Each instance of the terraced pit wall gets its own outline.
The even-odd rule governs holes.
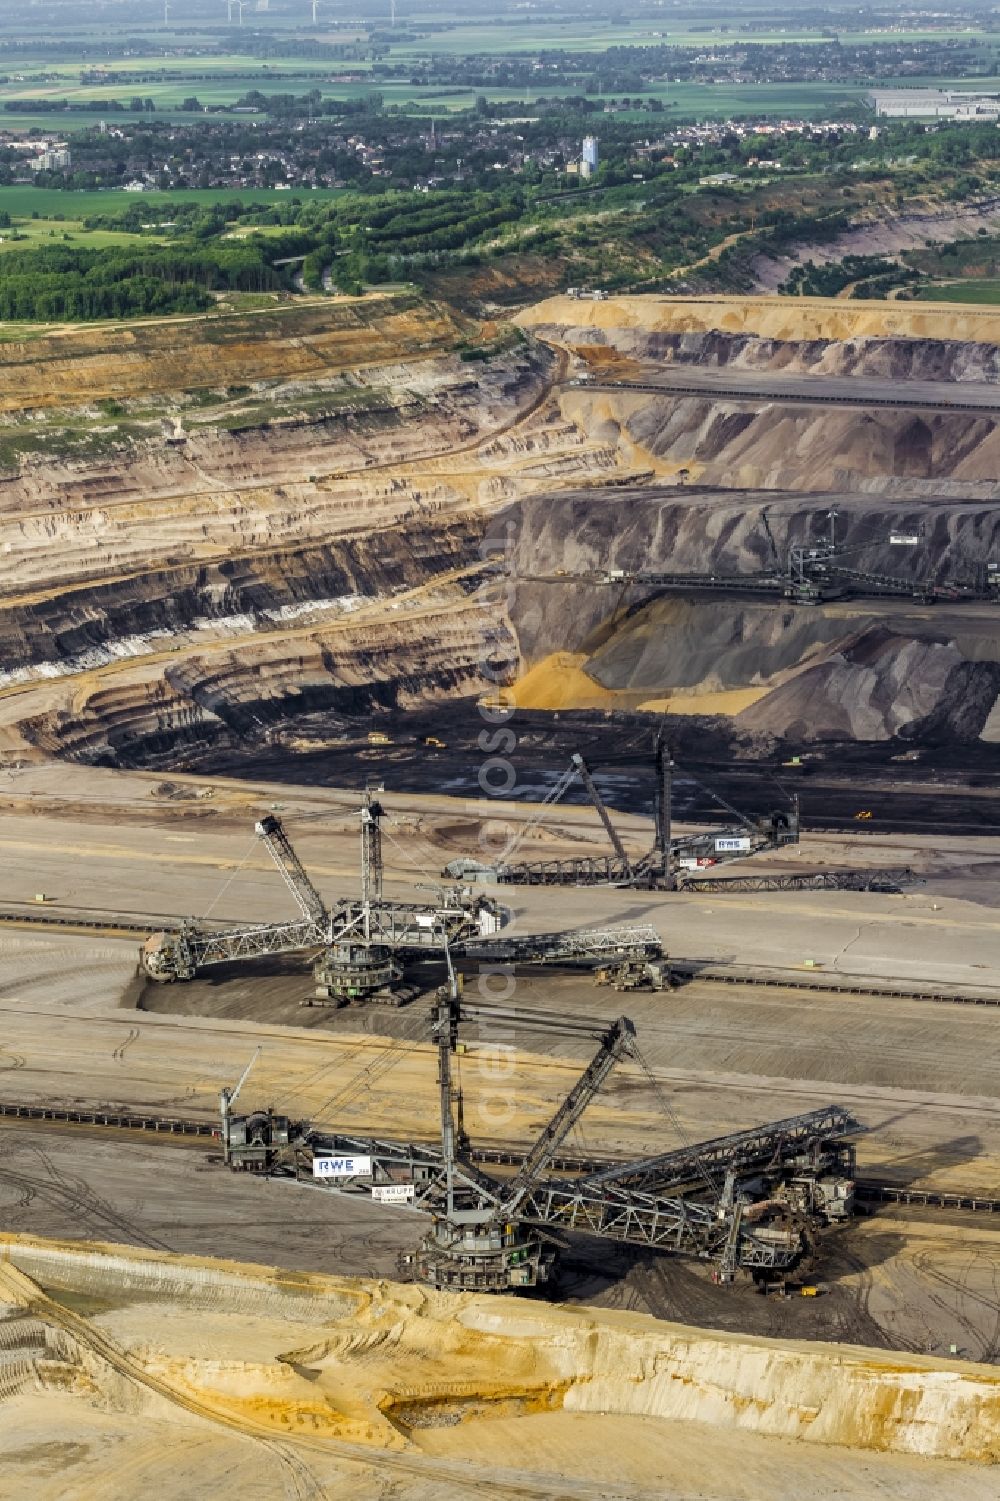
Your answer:
[[[990,311],[778,299],[552,299],[522,316],[527,336],[491,342],[489,360],[462,361],[476,329],[438,304],[388,296],[278,308],[256,315],[57,333],[13,347],[1,381],[0,557],[0,755],[166,767],[279,739],[291,752],[341,734],[344,715],[395,713],[479,692],[484,609],[476,571],[483,532],[511,521],[522,579],[504,616],[498,591],[486,608],[502,654],[518,659],[521,704],[540,709],[597,707],[725,717],[752,737],[993,742],[1000,731],[997,612],[986,606],[928,609],[911,600],[847,601],[804,612],[778,599],[654,596],[650,590],[571,582],[572,573],[647,568],[704,573],[762,569],[783,558],[791,544],[826,535],[826,511],[838,509],[838,539],[861,568],[922,579],[933,557],[935,582],[980,583],[987,559],[1000,559],[1000,424],[997,413],[810,405],[572,385],[573,371],[589,370],[613,383],[680,366],[815,379],[831,375],[902,392],[913,379],[996,385],[1000,376],[1000,315]],[[920,536],[910,552],[887,542],[891,530]],[[113,403],[80,399],[91,384]]]
[[[475,332],[448,311],[406,296],[276,309],[257,315],[72,332],[9,347],[0,382],[0,449],[14,454],[0,489],[0,750],[19,757],[56,755],[110,764],[174,764],[174,757],[237,744],[317,714],[358,714],[479,690],[482,622],[471,601],[479,584],[481,536],[507,486],[504,446],[486,463],[454,457],[496,442],[544,401],[556,361],[545,347],[519,337],[507,340],[501,353],[470,367],[459,355]],[[73,405],[84,389],[113,391],[112,404]]]
[[[837,504],[842,542],[855,566],[919,579],[934,559],[933,576],[944,583],[976,582],[967,559],[1000,547],[1000,508],[981,503],[940,507],[919,500],[892,507],[874,497],[789,497],[758,491],[716,491],[699,487],[681,492],[662,488],[567,495],[523,502],[515,566],[528,577],[514,589],[510,609],[522,666],[515,697],[526,708],[603,707],[732,717],[738,728],[799,741],[849,739],[879,741],[900,735],[921,743],[938,739],[997,740],[1000,729],[1000,602],[975,606],[923,605],[910,599],[854,599],[813,606],[720,592],[667,593],[645,584],[575,582],[572,575],[662,568],[676,573],[760,573],[773,565],[765,517],[779,557],[811,536],[829,504]],[[903,549],[886,541],[893,528],[922,535],[919,548]]]
[[[562,390],[563,414],[647,473],[640,487],[524,499],[517,565],[524,577],[510,606],[521,657],[518,702],[537,709],[614,707],[727,718],[741,731],[800,742],[825,739],[995,742],[1000,731],[1000,606],[923,607],[914,600],[856,598],[809,609],[730,591],[661,595],[644,586],[609,588],[571,581],[575,573],[645,570],[734,574],[786,567],[790,545],[825,541],[832,507],[846,566],[924,584],[983,589],[989,561],[1000,561],[1000,422],[997,411],[953,411],[905,402],[911,382],[942,382],[942,391],[961,401],[964,386],[995,387],[1000,379],[1000,315],[993,310],[776,298],[615,298],[597,301],[552,298],[521,315],[523,325],[568,354],[585,380]],[[686,369],[715,375],[724,389],[726,374],[795,377],[814,400],[802,405],[782,401],[779,379],[772,398],[630,390],[618,384]],[[824,377],[858,393],[854,405],[824,405]],[[892,545],[892,534],[915,536],[914,546]],[[530,575],[556,576],[556,583],[533,583]]]

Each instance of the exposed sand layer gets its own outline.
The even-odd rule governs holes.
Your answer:
[[[643,693],[605,687],[585,670],[586,655],[558,651],[539,661],[513,685],[504,699],[526,709],[558,710],[568,708],[634,708],[648,712],[678,714],[721,714],[736,715],[767,695],[765,687],[722,691],[707,690],[699,694],[677,694],[659,698],[647,698]]]
[[[831,389],[838,395],[850,394],[844,378],[897,383],[892,391],[874,384],[870,388],[875,395],[900,395],[899,381],[921,382],[920,396],[925,403],[937,393],[940,397],[984,401],[987,394],[977,389],[948,390],[948,382],[976,388],[996,384],[1000,370],[1000,345],[987,341],[895,336],[880,338],[860,335],[840,340],[807,337],[783,339],[761,336],[751,331],[731,332],[713,328],[700,331],[650,330],[640,326],[558,330],[557,341],[566,343],[585,364],[586,373],[600,381],[640,379],[651,373],[651,361],[667,375],[672,369],[692,373],[697,369],[702,380],[714,372],[782,378],[798,375],[829,377],[838,383]],[[789,388],[805,395],[810,388],[798,381]],[[771,387],[779,398],[782,389],[776,380]],[[822,399],[822,387],[812,387],[812,393]]]
[[[880,302],[844,302],[836,299],[753,296],[717,296],[669,297],[616,295],[602,301],[576,300],[563,295],[547,299],[520,313],[517,321],[524,327],[546,332],[549,328],[640,329],[647,331],[750,333],[779,340],[905,337],[1000,343],[1000,310],[989,308],[962,308],[946,303],[901,304]]]
[[[526,708],[555,710],[571,707],[576,708],[589,707],[610,708],[619,700],[626,697],[604,687],[584,671],[585,655],[569,652],[555,652],[535,663],[516,683],[508,694],[500,696],[503,701]]]
[[[21,343],[5,342],[0,363],[0,412],[49,407],[76,399],[123,398],[279,378],[303,379],[362,364],[388,365],[407,353],[451,348],[462,335],[457,320],[443,308],[410,298],[379,295],[342,301],[316,300],[305,305],[273,307],[251,313],[69,328]]]
[[[493,1495],[545,1474],[532,1496],[569,1482],[579,1497],[716,1494],[715,1485],[732,1478],[744,1448],[758,1478],[781,1476],[774,1494],[791,1496],[808,1475],[840,1475],[839,1494],[854,1498],[865,1479],[883,1494],[923,1497],[948,1474],[952,1495],[986,1498],[1000,1450],[1000,1376],[988,1367],[856,1348],[724,1336],[630,1315],[582,1311],[465,1295],[436,1295],[386,1282],[365,1282],[115,1248],[6,1238],[0,1273],[0,1388],[6,1435],[0,1478],[29,1484],[32,1496],[54,1496],[47,1443],[63,1442],[56,1485],[92,1484],[146,1435],[131,1463],[141,1471],[164,1443],[233,1447],[251,1441],[250,1455],[219,1493],[229,1497],[256,1472],[255,1494],[271,1495],[283,1469],[297,1472],[300,1495],[318,1493],[334,1474],[439,1483],[439,1495],[464,1494],[469,1484],[488,1485]],[[698,1432],[723,1444],[724,1463],[709,1469],[709,1490],[691,1482],[690,1463]],[[176,1481],[158,1475],[160,1495],[183,1495],[184,1463]],[[97,1444],[101,1426],[119,1436],[115,1446]],[[938,1459],[961,1462],[942,1471]]]

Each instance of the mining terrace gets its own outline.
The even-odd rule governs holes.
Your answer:
[[[802,1494],[992,1497],[1000,1448],[1000,1040],[1000,907],[998,486],[1000,317],[988,311],[776,299],[551,299],[506,326],[483,326],[406,293],[213,318],[60,332],[5,350],[0,372],[0,1312],[1,1492],[47,1498],[125,1493],[322,1496],[747,1497]],[[180,984],[156,984],[136,962],[145,936],[189,919],[227,929],[294,920],[295,903],[254,828],[278,817],[323,901],[358,896],[361,789],[381,785],[385,898],[418,906],[497,821],[538,861],[601,856],[608,838],[593,807],[567,800],[538,811],[574,751],[586,755],[627,855],[638,861],[654,839],[656,737],[675,751],[675,833],[701,828],[798,800],[801,841],[724,867],[734,877],[906,872],[871,889],[656,889],[656,883],[481,887],[517,936],[641,925],[656,929],[679,983],[624,994],[574,966],[518,966],[515,1005],[537,1023],[510,1036],[509,1113],[498,1127],[476,1072],[482,1044],[458,1053],[468,1137],[515,1165],[574,1085],[599,1033],[627,1011],[641,1040],[643,1067],[626,1057],[577,1123],[567,1151],[620,1162],[837,1104],[855,1116],[862,1212],[826,1235],[809,1291],[720,1284],[707,1264],[568,1233],[553,1286],[524,1299],[430,1289],[398,1277],[429,1215],[292,1177],[227,1171],[218,1137],[220,1097],[255,1059],[238,1102],[338,1133],[435,1142],[441,1108],[434,1020],[450,975],[440,951],[412,968],[403,1004],[317,1005],[310,951],[217,965]],[[511,732],[509,796],[482,796],[483,733],[491,706]],[[139,1119],[186,1121],[188,1134],[128,1128]],[[478,971],[456,958],[467,997]]]

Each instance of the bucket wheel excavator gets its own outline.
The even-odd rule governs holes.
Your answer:
[[[140,947],[139,966],[148,978],[162,982],[189,981],[212,967],[296,952],[314,954],[315,999],[335,1006],[366,998],[398,1004],[415,992],[397,991],[405,963],[446,952],[541,964],[596,963],[662,954],[659,937],[649,926],[619,926],[508,937],[502,932],[508,913],[496,900],[471,886],[454,883],[437,888],[437,901],[410,904],[389,899],[384,895],[381,825],[385,810],[369,791],[360,808],[360,898],[337,899],[328,906],[308,875],[278,817],[269,814],[255,825],[257,836],[272,859],[298,909],[298,916],[281,921],[216,927],[186,919],[177,929],[155,933]]]
[[[852,1217],[854,1200],[854,1137],[863,1127],[838,1104],[698,1144],[687,1141],[661,1086],[643,1059],[632,1022],[623,1016],[603,1027],[591,1018],[464,1001],[453,970],[450,984],[441,989],[434,1012],[439,1102],[439,1142],[418,1143],[318,1129],[277,1116],[272,1137],[256,1112],[247,1131],[223,1100],[223,1128],[230,1167],[322,1178],[323,1190],[361,1194],[428,1213],[432,1224],[418,1247],[401,1259],[403,1273],[436,1289],[499,1292],[532,1289],[551,1281],[559,1252],[575,1234],[694,1259],[708,1265],[716,1282],[727,1284],[744,1275],[763,1281],[799,1275],[814,1262],[825,1230]],[[527,1151],[473,1145],[466,1130],[460,1071],[460,1028],[465,1023],[516,1025],[518,1032],[542,1029],[597,1043],[592,1057]],[[639,1067],[682,1146],[646,1158],[616,1162],[566,1154],[566,1142],[613,1071],[625,1062]],[[345,1109],[365,1096],[375,1078],[370,1064],[336,1096],[335,1109]],[[418,1043],[398,1038],[378,1060],[378,1078]],[[261,1163],[259,1145],[273,1139],[271,1159]],[[296,1167],[289,1167],[288,1142],[293,1142]]]

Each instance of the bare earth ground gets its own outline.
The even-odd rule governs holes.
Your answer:
[[[784,983],[771,991],[695,980],[671,994],[621,997],[581,976],[532,973],[519,978],[517,1001],[608,1017],[625,1007],[685,1133],[697,1139],[834,1100],[848,1104],[872,1130],[860,1143],[865,1168],[909,1182],[1000,1189],[1000,1126],[994,1010],[897,999],[833,997],[795,987],[807,957],[825,971],[913,981],[917,976],[987,993],[996,977],[995,841],[822,836],[795,859],[917,864],[926,882],[902,897],[801,893],[711,899],[616,891],[509,891],[520,927],[557,928],[597,920],[653,921],[678,956],[782,967]],[[800,1494],[807,1477],[818,1495],[923,1497],[947,1482],[957,1497],[991,1496],[996,1471],[927,1457],[791,1442],[786,1428],[720,1425],[717,1404],[662,1414],[605,1395],[585,1418],[563,1397],[546,1411],[524,1397],[484,1404],[484,1381],[466,1355],[421,1356],[419,1386],[462,1383],[461,1412],[434,1402],[417,1424],[369,1434],[363,1463],[314,1435],[330,1415],[311,1416],[308,1453],[282,1423],[279,1455],[157,1394],[154,1401],[107,1381],[89,1353],[85,1379],[42,1367],[5,1402],[6,1455],[0,1462],[0,1495],[63,1496],[130,1496],[153,1485],[169,1498],[209,1485],[220,1495],[465,1495],[487,1482],[495,1495],[719,1497]],[[402,1012],[302,1009],[309,972],[296,960],[166,988],[136,983],[134,939],[14,926],[0,930],[0,1098],[133,1105],[211,1119],[220,1085],[233,1082],[258,1042],[265,1050],[244,1096],[319,1122],[432,1135],[437,1097],[425,994]],[[355,794],[181,777],[168,797],[156,777],[38,767],[4,778],[0,903],[29,914],[37,891],[53,912],[278,917],[289,899],[251,831],[254,817],[278,804],[308,868],[327,895],[356,890]],[[0,1130],[0,1221],[8,1231],[79,1242],[112,1241],[180,1256],[213,1255],[357,1277],[393,1275],[397,1255],[421,1234],[422,1217],[285,1183],[251,1182],[224,1173],[211,1147],[6,1124]],[[899,1210],[864,1221],[826,1244],[821,1298],[783,1301],[714,1287],[698,1267],[577,1244],[566,1259],[558,1294],[571,1304],[657,1315],[808,1351],[847,1341],[940,1359],[952,1346],[986,1372],[1000,1356],[1000,1244],[988,1221]],[[226,1312],[224,1298],[191,1316],[182,1294],[130,1296],[73,1271],[62,1300],[159,1374],[183,1372],[183,1396],[268,1425],[290,1370],[275,1353],[324,1341],[323,1318],[291,1331],[255,1305],[253,1320]],[[503,1129],[478,1117],[475,1041],[464,1069],[472,1136],[523,1140],[539,1128],[576,1075],[587,1048],[536,1033],[519,1047]],[[387,794],[390,889],[406,895],[469,842],[478,810],[442,798]],[[624,1069],[583,1119],[579,1147],[632,1153],[677,1143],[654,1090],[636,1069]],[[597,848],[593,813],[565,808],[539,841],[544,850]],[[956,865],[983,870],[979,902],[946,895]],[[650,839],[644,819],[622,817],[626,837],[639,849]],[[833,1365],[812,1356],[828,1413]],[[360,1391],[354,1368],[322,1400]],[[874,1449],[899,1450],[902,1432],[895,1420]],[[518,1362],[534,1344],[516,1339]],[[503,810],[515,824],[530,808]]]
[[[802,1494],[928,1498],[945,1488],[961,1501],[992,1495],[1000,1384],[986,1366],[894,1356],[844,1345],[833,1364],[821,1348],[800,1341],[736,1340],[627,1314],[563,1310],[506,1299],[432,1296],[397,1284],[294,1274],[222,1261],[194,1260],[22,1239],[7,1241],[0,1269],[0,1332],[35,1357],[32,1380],[7,1359],[0,1366],[8,1387],[0,1495],[115,1497],[150,1491],[173,1499],[210,1484],[219,1496],[388,1496],[464,1498],[476,1494],[537,1498],[745,1498]]]
[[[88,334],[10,355],[1,399],[19,433],[42,403],[54,461],[27,462],[5,481],[4,683],[0,687],[0,910],[81,918],[269,920],[289,913],[289,896],[251,829],[275,807],[326,896],[357,891],[356,794],[311,786],[82,770],[113,747],[155,766],[252,732],[277,760],[339,742],[338,716],[381,704],[450,703],[479,689],[486,608],[471,595],[483,521],[507,504],[593,483],[693,475],[709,485],[880,490],[895,497],[996,499],[995,423],[965,444],[954,413],[917,432],[909,416],[777,412],[719,424],[714,397],[672,405],[567,384],[571,350],[681,336],[709,343],[720,330],[801,345],[879,341],[969,345],[966,378],[987,379],[1000,329],[995,311],[758,299],[552,301],[525,321],[568,345],[561,356],[530,342],[470,371],[456,352],[467,332],[435,308],[304,310],[300,329],[228,321],[211,338],[136,330],[123,342]],[[988,1217],[901,1209],[882,1212],[825,1241],[818,1298],[784,1300],[715,1287],[697,1266],[574,1242],[556,1292],[563,1303],[435,1299],[387,1279],[423,1229],[420,1216],[283,1182],[251,1182],[224,1172],[210,1144],[0,1123],[0,1498],[313,1497],[750,1498],[995,1496],[1000,1437],[1000,1243]],[[913,865],[922,881],[898,896],[831,893],[677,896],[608,890],[504,892],[520,931],[609,922],[654,923],[674,956],[719,968],[767,967],[780,982],[771,990],[696,978],[674,993],[623,997],[571,973],[519,975],[515,1001],[606,1019],[627,1008],[655,1078],[624,1067],[583,1120],[575,1147],[634,1155],[839,1100],[869,1128],[858,1144],[864,1172],[909,1183],[1000,1193],[997,1010],[895,996],[836,996],[805,986],[825,977],[1000,997],[1000,837],[973,832],[982,802],[970,791],[958,834],[813,836],[772,866]],[[306,1009],[308,965],[290,960],[161,989],[136,979],[136,936],[0,925],[0,1099],[121,1106],[213,1120],[219,1091],[263,1048],[242,1100],[334,1127],[433,1136],[438,1105],[427,1001],[440,975],[421,972],[422,995],[402,1011]],[[487,1116],[481,1037],[462,1055],[468,1126],[475,1140],[528,1141],[577,1077],[588,1045],[514,1027],[515,1070]],[[388,790],[388,890],[413,900],[455,854],[478,852],[480,805]],[[129,416],[147,435],[129,449],[108,431],[106,455],[63,454],[60,422],[98,421],[81,403],[121,389],[123,368],[135,378]],[[570,808],[524,839],[526,857],[602,849],[594,814]],[[649,847],[647,820],[615,815],[631,849]],[[553,544],[552,568],[572,566],[580,525]],[[523,831],[533,808],[495,805],[493,820]],[[158,438],[164,413],[186,429],[177,443]],[[183,392],[208,384],[219,400],[207,409]],[[643,687],[644,703],[672,696],[667,679]],[[355,757],[377,774],[389,765],[374,748]],[[722,692],[709,708],[754,715]],[[965,655],[993,661],[977,635]]]
[[[825,974],[935,981],[989,994],[995,985],[998,923],[991,904],[995,841],[904,839],[824,836],[805,846],[804,859],[918,864],[926,882],[902,897],[819,893],[704,898],[606,891],[508,891],[521,927],[556,928],[593,920],[653,921],[677,957],[779,967],[784,983],[771,989],[693,981],[668,995],[617,996],[583,976],[531,973],[518,977],[517,1002],[607,1017],[626,1007],[686,1134],[699,1139],[838,1099],[871,1128],[859,1145],[865,1170],[911,1183],[1000,1192],[1000,1109],[995,1090],[998,1056],[994,1010],[892,998],[833,996],[795,986],[807,957]],[[247,1104],[265,1103],[334,1127],[433,1134],[435,1088],[426,994],[403,1011],[302,1009],[310,990],[307,966],[292,958],[255,969],[220,970],[184,987],[136,984],[134,940],[15,927],[1,932],[2,1098],[141,1106],[211,1119],[220,1085],[235,1080],[258,1040],[265,1051],[247,1090]],[[252,817],[279,804],[308,868],[328,895],[356,889],[356,841],[351,794],[180,779],[191,801],[150,796],[155,777],[64,770],[22,772],[8,783],[0,897],[30,913],[29,892],[47,892],[50,911],[270,918],[287,910],[287,895],[251,831]],[[76,1139],[10,1126],[4,1132],[7,1214],[12,1228],[59,1234],[119,1234],[142,1243],[265,1258],[291,1188],[235,1182],[213,1170],[196,1147],[141,1146],[93,1135],[81,1166]],[[282,1254],[301,1266],[336,1267],[348,1234],[352,1271],[388,1272],[412,1228],[373,1206],[330,1207],[319,1194],[302,1222],[289,1228]],[[504,1128],[479,1119],[474,1087],[469,1087],[469,1125],[477,1138],[523,1139],[542,1124],[579,1069],[588,1048],[556,1035],[534,1034],[520,1045]],[[388,796],[390,887],[405,895],[457,849],[455,829],[468,833],[469,815],[445,799]],[[632,1152],[676,1143],[653,1090],[636,1070],[623,1069],[582,1122],[580,1145],[592,1151]],[[899,1326],[888,1297],[885,1337],[915,1348],[968,1344],[962,1299],[995,1298],[993,1258],[934,1226],[945,1258],[971,1259],[973,1289]],[[663,1312],[687,1273],[637,1273],[622,1295]],[[595,833],[592,813],[565,808],[545,848],[584,848]],[[953,865],[983,859],[978,902],[943,895]],[[80,1209],[58,1184],[80,1180],[126,1224]],[[199,1194],[185,1207],[170,1187],[176,1176],[211,1187],[208,1219]],[[849,1288],[861,1262],[849,1247],[841,1279]],[[638,846],[649,836],[641,819],[624,819]],[[992,1326],[984,1326],[975,1353],[992,1354]],[[223,1191],[233,1199],[232,1225],[216,1204]],[[367,1087],[341,1106],[340,1099],[359,1075]],[[841,1310],[811,1332],[837,1333]],[[403,881],[408,856],[425,867]],[[577,1275],[592,1295],[586,1256]],[[301,817],[326,808],[330,820]]]

